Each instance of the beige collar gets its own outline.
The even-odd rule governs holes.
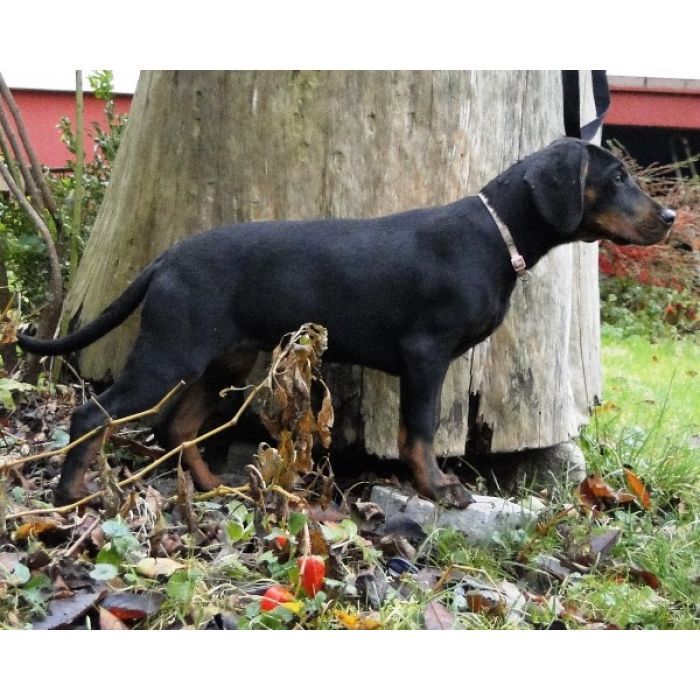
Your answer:
[[[529,276],[525,260],[518,250],[509,229],[490,205],[483,193],[479,193],[478,196],[489,213],[500,232],[511,256],[511,264],[518,277],[524,282],[528,280]]]

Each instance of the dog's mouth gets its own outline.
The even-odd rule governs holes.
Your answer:
[[[632,223],[616,216],[605,215],[595,218],[588,222],[579,239],[586,242],[590,242],[598,240],[607,240],[619,246],[627,246],[631,245],[642,246],[665,244],[671,235],[675,218],[675,212],[664,209],[652,215]]]

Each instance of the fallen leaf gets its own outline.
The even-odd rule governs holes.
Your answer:
[[[395,535],[391,535],[382,537],[377,544],[387,558],[391,558],[396,556],[401,557],[410,561],[415,559],[417,555],[416,548],[405,538]]]
[[[46,630],[53,630],[68,627],[82,617],[101,599],[106,591],[102,586],[97,588],[80,592],[69,598],[51,601],[48,607],[48,613],[45,619],[33,623],[33,629]]]
[[[136,621],[141,620],[157,612],[161,605],[164,599],[164,595],[154,592],[146,593],[122,593],[112,594],[106,597],[102,602],[102,606],[121,620],[130,621]]]
[[[383,522],[385,519],[385,515],[380,506],[373,502],[369,501],[365,502],[361,501],[355,501],[354,507],[366,523],[367,522]]]
[[[633,565],[629,569],[629,573],[632,578],[640,579],[648,586],[654,590],[658,590],[661,584],[659,578],[652,572]]]
[[[596,498],[601,499],[608,499],[615,500],[615,492],[604,480],[600,474],[595,474],[593,475],[589,475],[584,481],[591,494]]]
[[[28,567],[20,561],[20,556],[13,552],[2,552],[0,555],[0,580],[11,586],[22,586],[29,581],[31,577],[31,573]]]
[[[608,413],[609,412],[615,412],[620,410],[618,405],[611,401],[607,400],[593,409],[596,414]]]
[[[155,579],[160,576],[169,577],[176,571],[185,567],[185,565],[168,558],[161,557],[157,558],[148,557],[141,560],[136,564],[136,570],[142,575],[148,578]]]
[[[631,469],[624,467],[623,470],[626,483],[631,492],[635,495],[637,499],[645,510],[649,510],[651,507],[651,497],[648,490],[642,481]]]
[[[424,612],[424,625],[426,630],[450,630],[458,628],[456,619],[453,613],[448,610],[443,604],[436,600],[432,600],[426,606]]]
[[[108,610],[101,606],[99,606],[99,622],[100,630],[127,630],[128,628],[119,618]]]
[[[560,559],[551,555],[542,554],[536,557],[532,563],[537,569],[546,573],[562,581],[572,574],[572,570],[563,565]]]
[[[354,630],[373,630],[380,629],[381,627],[379,620],[374,617],[363,615],[347,613],[343,611],[337,610],[333,612],[336,617],[347,629]]]
[[[357,575],[355,583],[358,593],[365,603],[375,610],[380,608],[386,596],[387,590],[387,580],[383,571],[379,567],[375,567]]]
[[[501,615],[505,613],[507,607],[504,598],[494,589],[484,589],[480,590],[470,590],[466,592],[465,597],[468,606],[471,611],[475,613],[488,615],[491,614]]]
[[[304,602],[295,600],[291,601],[280,603],[280,606],[285,608],[294,614],[298,616],[304,608],[305,606]]]
[[[20,560],[20,555],[15,552],[0,552],[0,580],[11,572]]]
[[[613,528],[606,531],[591,538],[589,545],[589,550],[594,560],[599,560],[606,558],[610,551],[620,539],[621,531]]]
[[[341,522],[349,517],[349,513],[345,510],[332,503],[324,508],[316,503],[311,503],[308,510],[309,518],[320,523],[337,523]]]

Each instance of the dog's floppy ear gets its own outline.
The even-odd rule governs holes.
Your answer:
[[[530,187],[533,199],[540,214],[551,226],[566,234],[572,233],[580,226],[583,215],[584,195],[584,182],[588,164],[588,154],[584,143],[578,139],[566,138],[558,141],[531,157],[526,169],[524,179]]]

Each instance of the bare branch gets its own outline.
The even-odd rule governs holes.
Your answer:
[[[0,161],[0,174],[6,182],[9,189],[16,200],[25,210],[35,225],[45,243],[49,258],[49,272],[48,303],[42,315],[40,326],[41,336],[46,337],[51,336],[57,325],[62,303],[63,289],[63,283],[59,260],[53,239],[46,223],[26,197],[18,185],[13,179],[6,165]]]
[[[78,264],[79,254],[78,246],[82,217],[84,154],[83,139],[84,135],[83,122],[83,114],[84,108],[82,82],[82,71],[76,70],[76,124],[75,129],[76,137],[75,168],[74,172],[75,180],[74,203],[70,236],[70,254],[69,285],[74,278]]]
[[[12,115],[23,146],[31,164],[34,183],[41,189],[41,197],[38,201],[42,201],[44,206],[50,213],[57,227],[60,228],[61,222],[53,197],[43,174],[43,170],[30,141],[22,116],[13,96],[0,71],[0,91]],[[14,149],[20,161],[20,154]]]
[[[2,102],[0,102],[0,126],[4,132],[14,154],[14,162],[16,162],[21,172],[23,183],[38,208],[40,209],[44,208],[44,202],[30,171],[25,162],[24,156],[21,146],[16,137],[3,108]],[[21,183],[15,183],[19,186]]]
[[[16,165],[15,160],[11,152],[9,142],[8,144],[5,134],[5,130],[0,123],[0,153],[5,162],[6,163],[11,175],[15,181],[19,184],[21,183],[21,177]]]

